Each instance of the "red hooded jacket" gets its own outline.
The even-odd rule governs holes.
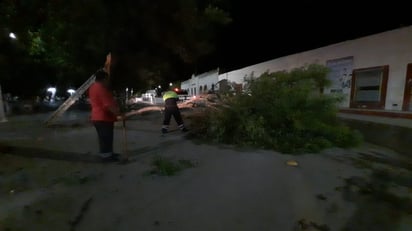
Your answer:
[[[100,121],[113,122],[117,120],[116,115],[112,113],[109,109],[111,107],[119,108],[112,94],[103,84],[99,82],[94,82],[89,89],[89,97],[92,109],[91,114],[91,121]]]

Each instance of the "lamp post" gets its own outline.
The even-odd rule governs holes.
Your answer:
[[[128,88],[126,88],[125,91],[125,103],[127,106],[128,98]]]
[[[73,89],[69,89],[68,88],[67,93],[69,93],[71,97],[75,92],[75,90]]]
[[[3,96],[1,88],[1,84],[0,86],[0,122],[7,122],[7,120],[4,109]],[[9,33],[9,38],[13,40],[17,40],[17,36],[12,32]]]
[[[50,92],[52,95],[51,94],[50,101],[48,102],[53,103],[55,99],[56,89],[55,87],[51,87],[47,89],[47,92]]]
[[[4,107],[3,96],[1,88],[1,84],[0,87],[0,122],[7,122],[7,119],[5,115]],[[15,33],[11,32],[9,34],[9,38],[12,40],[17,40],[17,37]]]

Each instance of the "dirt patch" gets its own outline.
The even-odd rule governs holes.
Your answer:
[[[393,175],[387,171],[380,169],[382,170],[374,170],[369,178],[353,177],[345,179],[345,184],[342,190],[343,199],[354,203],[358,206],[355,212],[348,222],[343,230],[353,231],[370,230],[388,231],[395,230],[402,218],[412,214],[412,203],[411,194],[408,189],[412,175],[406,177],[409,181],[402,179],[398,180],[397,176]]]
[[[59,161],[47,159],[28,158],[4,154],[0,154],[0,205],[0,230],[20,231],[21,230],[72,230],[73,224],[80,223],[82,214],[79,216],[82,207],[82,203],[92,196],[88,192],[87,188],[93,188],[95,183],[100,180],[103,175],[102,164],[90,164],[79,162],[75,162]]]
[[[4,144],[0,144],[0,155],[5,154],[11,154],[19,156],[37,158],[45,158],[55,160],[60,160],[76,162],[98,163],[101,162],[97,155],[86,154],[70,152],[50,150],[46,149],[31,147],[27,147],[15,146]]]

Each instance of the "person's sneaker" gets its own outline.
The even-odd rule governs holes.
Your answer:
[[[188,129],[184,127],[184,128],[181,129],[182,132],[188,132],[189,130]]]
[[[166,128],[162,128],[161,131],[164,135],[165,134],[169,132],[168,131]]]

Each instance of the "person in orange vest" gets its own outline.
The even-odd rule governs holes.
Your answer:
[[[186,127],[184,125],[177,103],[179,99],[179,98],[176,92],[169,90],[170,91],[166,91],[163,95],[163,99],[165,104],[163,125],[161,130],[163,134],[167,133],[168,131],[169,126],[172,115],[173,116],[178,125],[179,129],[183,132],[187,132],[188,131]]]
[[[113,96],[108,87],[109,83],[108,73],[105,70],[101,69],[95,73],[95,83],[92,84],[89,89],[89,95],[91,106],[91,120],[96,130],[98,135],[99,145],[100,152],[98,153],[103,162],[110,161],[115,161],[119,160],[119,154],[115,154],[113,151],[113,142],[114,126],[114,122],[118,120],[123,120],[126,118],[120,112],[119,106],[117,104]]]

